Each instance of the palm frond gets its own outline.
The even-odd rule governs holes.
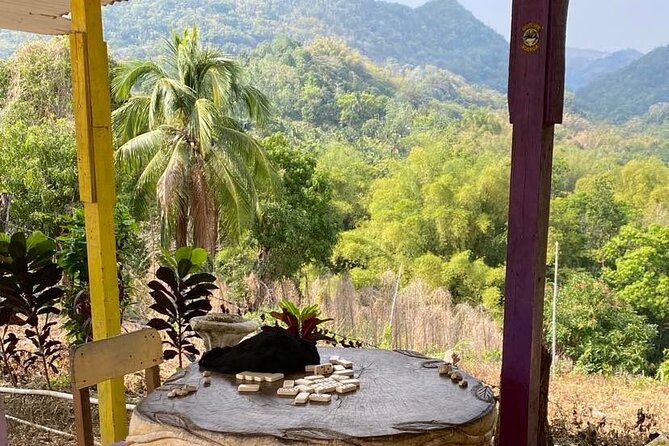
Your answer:
[[[122,166],[132,172],[136,171],[146,165],[161,149],[165,144],[165,134],[160,130],[153,130],[139,135],[129,140],[118,149],[115,154],[116,161]]]
[[[150,98],[147,96],[132,96],[122,105],[112,113],[112,126],[114,137],[118,144],[122,144],[142,133],[149,131],[150,127],[149,116],[149,110]]]
[[[221,151],[215,151],[207,161],[207,168],[205,172],[210,186],[214,194],[216,205],[219,210],[221,219],[220,224],[231,238],[235,240],[247,229],[251,228],[258,214],[258,197],[252,179],[244,167],[244,162],[232,154]]]
[[[254,87],[248,86],[243,86],[240,90],[240,98],[245,106],[245,111],[253,122],[262,127],[265,126],[271,117],[272,109],[269,99],[259,90]]]
[[[141,217],[148,215],[148,211],[156,198],[156,186],[168,163],[170,158],[167,150],[161,150],[155,154],[153,158],[149,161],[139,177],[134,188],[132,200],[135,212]]]
[[[220,118],[220,114],[216,106],[209,99],[200,98],[195,102],[195,106],[191,114],[188,126],[188,131],[191,136],[199,142],[201,153],[203,157],[211,148],[215,144],[216,130],[216,123]]]
[[[217,51],[212,50],[204,54],[200,62],[201,84],[205,92],[211,95],[213,102],[219,107],[229,109],[238,98],[234,95],[234,91],[239,84],[242,76],[242,72],[241,68],[237,62],[231,59],[224,57]]]
[[[223,150],[235,152],[245,162],[246,168],[252,172],[252,176],[258,187],[271,191],[278,192],[280,188],[281,181],[268,155],[262,146],[252,137],[239,128],[239,125],[233,120],[229,118],[222,118],[218,129],[219,141],[219,145]]]
[[[112,85],[112,93],[117,102],[122,102],[128,100],[133,89],[146,80],[151,84],[156,83],[159,79],[168,76],[161,67],[150,61],[137,60],[120,64],[113,70]]]
[[[161,113],[163,122],[169,122],[182,121],[190,113],[194,106],[197,99],[197,95],[189,86],[182,83],[177,80],[169,78],[162,78],[157,85],[153,92],[151,116],[154,120],[158,120],[154,114],[157,110]],[[159,104],[159,109],[154,111],[155,104]]]
[[[175,228],[176,222],[188,216],[189,191],[186,185],[187,183],[189,164],[188,150],[183,141],[176,145],[172,151],[169,161],[163,171],[156,185],[156,196],[161,214],[161,224],[168,229],[167,233],[173,233]]]

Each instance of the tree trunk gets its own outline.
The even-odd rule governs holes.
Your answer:
[[[175,237],[176,247],[179,248],[188,245],[188,218],[187,213],[183,213],[186,215],[181,215],[177,217],[175,232]]]
[[[191,192],[190,217],[193,229],[193,238],[195,246],[205,248],[213,258],[215,254],[217,246],[217,215],[211,191],[204,174],[203,162],[199,161],[193,170],[190,183]]]
[[[0,193],[0,232],[5,232],[8,230],[9,218],[9,213],[11,201],[11,196],[7,193]]]

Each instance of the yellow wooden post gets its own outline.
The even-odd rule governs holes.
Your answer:
[[[114,227],[115,181],[111,132],[111,104],[109,86],[107,48],[103,38],[100,0],[71,0],[72,32],[70,41],[72,65],[75,121],[76,125],[80,196],[84,203],[92,316],[93,335],[96,340],[120,334],[121,323],[120,318]],[[125,438],[127,431],[124,388],[122,378],[99,384],[101,437],[103,446]]]

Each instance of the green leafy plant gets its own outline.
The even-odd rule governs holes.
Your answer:
[[[207,252],[200,248],[182,247],[177,250],[173,256],[165,252],[161,257],[162,266],[156,271],[156,280],[152,280],[148,285],[155,303],[149,307],[165,318],[155,318],[149,321],[148,325],[157,330],[165,332],[168,339],[162,342],[170,347],[164,351],[163,357],[167,360],[178,357],[179,367],[183,368],[183,356],[195,357],[200,352],[189,339],[197,337],[190,324],[194,317],[206,315],[212,308],[208,298],[217,287],[214,283],[216,279],[213,275],[201,272],[203,266],[207,260]]]
[[[656,377],[659,381],[664,382],[669,382],[669,348],[665,352],[665,359],[658,368]]]
[[[19,337],[14,333],[10,333],[9,328],[13,319],[14,311],[3,301],[0,301],[0,326],[2,326],[2,331],[0,335],[0,353],[2,356],[2,377],[8,377],[13,386],[18,385],[18,380],[16,372],[16,367],[21,365],[20,351],[18,348]],[[0,232],[0,261],[8,261],[9,257],[6,253],[6,247],[11,239],[5,234]],[[3,245],[5,248],[4,250],[5,254],[3,257]]]
[[[55,306],[64,293],[58,285],[62,277],[62,270],[53,260],[55,253],[55,243],[38,231],[27,238],[23,233],[15,233],[9,241],[5,240],[0,241],[0,290],[5,324],[12,324],[25,327],[24,335],[34,348],[28,352],[23,365],[26,369],[40,363],[48,386],[51,388],[49,376],[50,372],[57,373],[56,361],[60,356],[63,344],[51,337],[51,328],[58,323],[50,318],[60,315],[60,310]],[[13,352],[16,345],[13,338],[3,340],[8,342],[7,346],[13,346]]]
[[[64,324],[68,336],[77,344],[84,343],[92,340],[91,308],[90,301],[85,223],[83,209],[74,209],[72,215],[61,216],[61,226],[63,233],[59,238],[58,264],[64,269],[66,294],[62,300],[63,314],[68,317]],[[145,247],[138,234],[139,230],[137,223],[132,217],[127,207],[117,204],[115,211],[115,230],[117,254],[119,297],[122,313],[130,303],[130,294],[136,281],[135,276],[143,274],[146,270],[146,260]]]
[[[320,340],[332,342],[335,340],[327,334],[319,325],[334,319],[319,319],[320,311],[318,305],[310,305],[300,309],[293,303],[284,299],[279,304],[281,312],[271,312],[270,315],[277,320],[285,324],[287,331],[296,335],[308,341],[315,343]]]
[[[657,334],[656,326],[648,323],[645,317],[634,313],[633,308],[604,283],[586,273],[573,273],[564,281],[561,289],[557,317],[557,339],[559,348],[574,361],[577,368],[588,373],[603,373],[610,374],[622,371],[636,374],[648,371],[650,367],[648,356],[652,350]],[[546,305],[545,321],[550,321],[550,306]]]

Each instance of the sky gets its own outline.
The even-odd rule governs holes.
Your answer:
[[[567,43],[570,47],[608,51],[631,48],[646,52],[656,47],[669,45],[669,0],[570,0]],[[474,13],[475,16],[504,36],[508,38],[510,27],[510,14],[512,0],[459,0],[461,4]],[[412,6],[417,6],[426,2],[426,0],[388,0]]]

